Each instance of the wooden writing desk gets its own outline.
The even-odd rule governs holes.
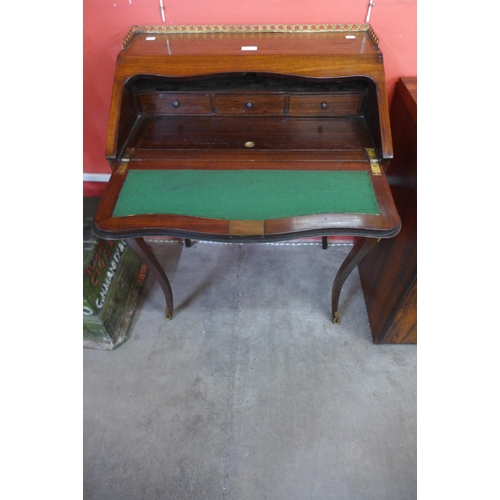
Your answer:
[[[113,172],[95,217],[96,234],[104,238],[124,238],[158,279],[167,300],[167,318],[173,317],[172,289],[164,272],[143,237],[163,235],[214,241],[262,242],[311,236],[352,235],[357,237],[352,250],[337,273],[332,289],[332,319],[338,323],[338,301],[343,281],[378,240],[396,235],[401,224],[383,171],[393,156],[383,62],[377,39],[369,25],[279,26],[242,27],[132,27],[117,58],[106,151]]]

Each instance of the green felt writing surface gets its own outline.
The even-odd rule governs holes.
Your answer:
[[[369,173],[365,171],[236,170],[129,170],[113,213],[113,217],[147,214],[171,214],[231,220],[264,220],[325,213],[343,213],[380,214]]]

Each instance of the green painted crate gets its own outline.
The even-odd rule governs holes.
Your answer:
[[[95,208],[95,199],[88,200],[84,199],[83,309],[83,346],[89,348],[111,350],[121,345],[128,339],[130,327],[137,305],[139,297],[146,275],[146,269],[135,254],[126,244],[124,240],[105,240],[96,238],[92,230],[92,222],[93,212],[89,207]]]

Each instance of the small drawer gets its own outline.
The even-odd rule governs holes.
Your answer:
[[[191,94],[156,92],[148,92],[139,94],[143,114],[206,114],[210,113],[210,99],[208,94]]]
[[[359,114],[361,107],[363,94],[357,93],[344,93],[340,94],[328,94],[322,95],[318,94],[300,95],[290,95],[289,115],[317,116],[325,116],[340,115]]]
[[[216,114],[255,115],[283,114],[284,106],[284,95],[277,94],[275,95],[258,95],[252,94],[224,95],[220,94],[215,96]]]

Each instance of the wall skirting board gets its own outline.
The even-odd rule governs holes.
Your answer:
[[[83,182],[108,182],[109,179],[111,174],[93,173],[83,173]]]

